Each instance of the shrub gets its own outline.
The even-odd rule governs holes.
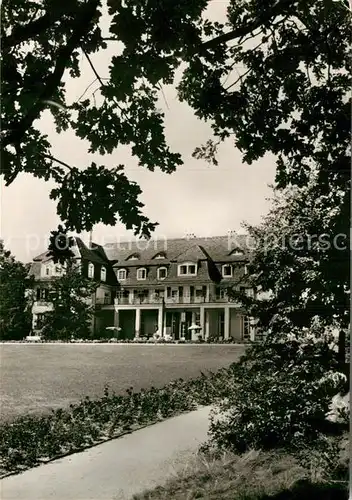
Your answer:
[[[15,472],[54,458],[80,450],[145,425],[194,409],[199,405],[208,405],[227,395],[232,384],[232,368],[220,370],[216,373],[202,374],[196,379],[185,381],[180,379],[170,383],[160,389],[154,387],[136,392],[129,388],[124,396],[113,394],[106,388],[103,397],[96,401],[86,398],[77,404],[72,404],[69,408],[56,410],[47,416],[30,416],[19,418],[13,422],[5,423],[0,426],[0,473]]]
[[[231,449],[240,453],[250,448],[270,449],[274,447],[289,446],[293,445],[296,439],[313,440],[327,427],[325,417],[333,396],[343,388],[346,378],[343,374],[339,373],[336,354],[329,346],[329,338],[298,335],[278,341],[267,340],[262,344],[253,344],[235,367],[235,387],[212,414],[210,428],[211,444],[221,449]]]

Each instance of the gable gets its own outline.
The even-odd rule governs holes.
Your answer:
[[[244,251],[240,248],[237,247],[237,248],[232,249],[229,253],[228,255],[231,256],[240,256],[244,255]]]
[[[201,260],[206,260],[209,258],[208,257],[204,250],[198,245],[195,245],[190,248],[184,251],[177,256],[175,260],[178,262],[195,262],[195,263]]]

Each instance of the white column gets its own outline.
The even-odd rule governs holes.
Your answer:
[[[119,326],[119,311],[116,307],[114,313],[114,327],[118,328]],[[119,338],[119,330],[115,329],[114,332],[113,337]]]
[[[202,329],[201,330],[201,334],[203,337],[204,339],[205,335],[205,307],[200,307],[200,325]]]
[[[163,327],[163,309],[164,308],[160,307],[158,309],[158,332],[160,336],[164,336]]]
[[[225,340],[229,339],[230,329],[230,308],[229,306],[225,306],[224,321],[224,338]]]
[[[129,304],[133,304],[134,300],[134,291],[133,289],[129,291]]]
[[[208,284],[206,290],[206,299],[205,297],[206,302],[210,302],[210,289],[211,285]]]
[[[255,325],[253,324],[254,322],[254,318],[251,317],[250,320],[251,325],[250,326],[250,339],[251,341],[255,341],[256,329]]]
[[[209,338],[210,328],[210,311],[209,308],[206,312],[205,310],[205,338]]]
[[[139,337],[140,333],[140,326],[141,314],[141,310],[140,308],[136,308],[135,325],[135,336],[138,337]]]

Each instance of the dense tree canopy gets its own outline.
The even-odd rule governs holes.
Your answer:
[[[253,260],[249,266],[250,279],[258,292],[257,297],[241,297],[252,316],[259,320],[258,325],[263,331],[281,335],[283,331],[290,332],[294,326],[303,327],[311,326],[317,315],[323,325],[334,325],[340,328],[346,328],[349,323],[350,293],[350,236],[341,222],[348,214],[341,217],[342,206],[334,191],[325,196],[316,196],[316,181],[313,176],[305,188],[294,187],[274,193],[272,209],[259,226],[246,226],[251,239],[253,251],[252,256]]]
[[[30,309],[31,301],[25,292],[32,287],[32,279],[28,277],[28,270],[26,266],[14,258],[9,251],[5,249],[2,241],[0,241],[0,340],[22,340],[25,336],[29,334],[31,327],[31,314]]]
[[[148,235],[156,226],[143,215],[139,186],[127,179],[121,164],[110,170],[100,165],[67,165],[53,157],[49,140],[38,128],[37,120],[45,110],[51,110],[58,132],[71,128],[79,138],[88,140],[91,152],[104,155],[112,152],[120,145],[129,145],[142,167],[172,173],[182,162],[181,156],[168,147],[164,133],[164,115],[158,108],[157,99],[162,85],[177,83],[179,98],[187,102],[198,116],[212,124],[214,137],[195,151],[195,156],[216,162],[216,149],[219,141],[230,140],[242,151],[244,162],[251,163],[271,151],[277,158],[277,187],[306,185],[314,169],[318,196],[328,196],[333,190],[345,209],[349,204],[349,69],[350,14],[347,2],[330,0],[229,0],[225,23],[212,22],[206,15],[209,0],[108,0],[107,28],[102,35],[100,22],[105,4],[104,0],[37,0],[5,0],[2,4],[2,129],[1,134],[2,156],[1,167],[7,186],[23,171],[47,179],[55,179],[57,186],[50,195],[57,201],[58,213],[66,228],[75,231],[89,230],[96,223],[114,224],[118,218],[137,233]],[[80,61],[82,56],[90,63],[93,77],[100,87],[99,93],[83,92],[83,97],[76,102],[67,103],[64,77],[77,78],[80,74]],[[105,50],[108,44],[116,44],[116,51],[109,68],[109,79],[102,79],[93,65],[91,54]],[[181,80],[176,82],[176,69],[181,70]]]

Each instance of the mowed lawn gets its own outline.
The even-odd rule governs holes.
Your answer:
[[[0,415],[1,421],[11,420],[17,416],[33,413],[45,413],[54,408],[63,408],[86,397],[98,398],[103,395],[104,387],[108,385],[112,391],[122,395],[129,386],[137,390],[152,386],[159,387],[177,378],[189,379],[198,376],[202,372],[213,371],[237,361],[244,351],[244,346],[226,345],[122,345],[106,344],[102,345],[54,344],[2,344],[0,348]]]

